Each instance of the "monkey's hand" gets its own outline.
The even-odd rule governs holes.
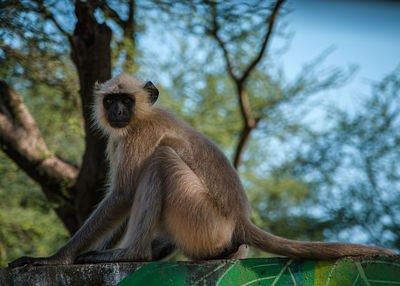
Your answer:
[[[47,257],[42,257],[36,258],[24,256],[17,259],[9,263],[8,266],[11,268],[19,267],[24,266],[32,266],[51,265],[68,264],[72,264],[73,262],[73,258],[68,258],[68,257],[55,254],[55,255]]]

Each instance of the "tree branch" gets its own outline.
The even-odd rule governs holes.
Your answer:
[[[285,0],[278,0],[275,5],[273,10],[270,16],[266,19],[266,23],[269,25],[261,47],[259,52],[257,56],[249,65],[241,77],[236,82],[238,92],[240,107],[244,123],[243,129],[241,133],[241,138],[237,147],[235,158],[235,164],[239,165],[239,158],[245,143],[252,129],[256,128],[257,122],[252,115],[252,113],[248,97],[244,89],[244,85],[251,72],[261,60],[265,52],[268,43],[272,33],[276,17],[278,13],[279,9]]]
[[[54,16],[47,8],[43,3],[43,1],[39,0],[35,0],[35,2],[39,7],[40,11],[44,16],[46,18],[50,19],[57,28],[64,36],[68,38],[70,35],[69,33],[64,30],[55,18]]]
[[[110,18],[119,25],[120,25],[122,29],[125,25],[125,22],[116,11],[111,8],[106,2],[107,1],[104,1],[102,7],[103,12],[106,16]]]
[[[108,17],[118,24],[124,32],[124,37],[128,37],[129,38],[133,37],[134,28],[135,22],[135,0],[130,0],[128,4],[129,11],[128,12],[128,17],[125,21],[120,17],[119,13],[110,7],[106,1],[102,1],[99,6],[102,10],[105,16]]]
[[[135,22],[135,0],[131,0],[129,1],[129,5],[128,20],[127,18],[126,22],[129,27],[133,27]]]
[[[99,5],[103,12],[105,16],[113,20],[123,31],[123,37],[122,41],[117,41],[118,50],[125,49],[126,55],[125,53],[126,58],[124,63],[123,68],[126,72],[134,72],[132,69],[135,60],[134,58],[136,46],[135,31],[135,0],[131,0],[127,3],[128,7],[128,16],[126,20],[122,19],[119,13],[110,7],[106,2],[107,1],[102,1]]]
[[[23,102],[21,97],[14,91],[10,89],[4,81],[0,81],[0,141],[3,151],[23,170],[33,179],[40,184],[46,196],[50,200],[59,204],[56,208],[57,213],[71,232],[76,229],[77,223],[72,206],[72,201],[67,190],[73,188],[79,171],[73,166],[54,155],[50,152],[42,137],[34,119]]]
[[[78,191],[74,195],[74,203],[76,210],[76,214],[80,223],[83,223],[103,196],[103,192],[106,181],[108,165],[104,156],[107,142],[106,138],[100,135],[91,128],[91,120],[93,97],[93,87],[96,81],[103,82],[111,78],[111,48],[112,30],[104,23],[98,23],[94,15],[93,9],[88,1],[77,1],[75,5],[75,13],[77,20],[73,34],[70,38],[71,52],[71,58],[77,69],[79,78],[80,88],[79,92],[81,100],[85,131],[85,149],[79,175],[75,186]]]
[[[245,145],[247,142],[250,136],[251,131],[256,128],[257,125],[260,119],[261,118],[256,118],[254,121],[254,127],[249,127],[245,125],[242,129],[240,133],[239,140],[235,150],[233,165],[235,169],[238,169],[241,160],[241,156],[243,152]]]
[[[234,82],[238,82],[238,78],[235,74],[231,63],[228,50],[226,48],[225,44],[218,34],[220,28],[218,23],[217,20],[217,13],[215,4],[213,1],[209,2],[210,1],[206,1],[204,2],[211,6],[211,11],[213,19],[212,25],[213,25],[212,29],[208,31],[211,35],[215,38],[223,52],[226,64],[226,67],[229,74]]]
[[[123,20],[118,12],[111,8],[106,1],[102,1],[99,6],[102,10],[106,17],[108,17],[118,24],[124,31],[127,30],[133,30],[134,19],[135,1],[136,0],[130,0],[128,4],[129,7],[128,16],[127,20]]]
[[[286,0],[278,0],[275,5],[273,10],[270,16],[266,19],[266,23],[269,25],[261,47],[259,52],[257,56],[249,65],[243,74],[240,78],[240,82],[243,84],[246,80],[252,71],[260,61],[262,58],[266,49],[270,38],[272,34],[276,18],[279,10],[282,5],[285,1]]]
[[[269,17],[267,17],[266,22],[268,24],[268,28],[263,40],[261,47],[257,55],[253,61],[251,61],[241,76],[237,76],[234,71],[230,58],[229,52],[226,47],[226,45],[219,35],[220,27],[217,20],[216,2],[205,0],[205,3],[209,5],[211,9],[212,19],[212,28],[208,32],[217,42],[223,52],[226,64],[226,68],[229,74],[236,86],[237,95],[240,109],[243,121],[243,127],[240,133],[239,141],[237,145],[234,157],[233,164],[235,168],[238,168],[243,150],[252,130],[256,128],[257,124],[260,119],[256,119],[253,117],[251,108],[247,94],[244,87],[246,81],[250,74],[261,60],[265,53],[269,41],[272,34],[276,18],[279,10],[285,0],[278,0],[275,5]]]

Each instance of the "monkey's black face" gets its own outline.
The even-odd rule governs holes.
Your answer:
[[[119,93],[117,94],[109,94],[104,97],[103,102],[104,107],[107,112],[107,118],[110,125],[114,128],[122,128],[126,127],[129,123],[133,112],[133,108],[135,104],[135,98],[128,94]]]

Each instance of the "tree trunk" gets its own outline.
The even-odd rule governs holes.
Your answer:
[[[91,105],[93,101],[93,88],[96,81],[103,82],[107,80],[111,77],[111,50],[110,46],[112,33],[111,29],[105,24],[99,24],[94,17],[93,10],[87,2],[76,1],[75,11],[77,18],[77,23],[73,34],[70,38],[71,50],[71,57],[77,68],[80,85],[80,94],[82,102],[82,108],[86,131],[85,141],[86,145],[81,168],[75,187],[76,192],[73,194],[75,207],[77,214],[78,222],[82,223],[92,211],[94,207],[103,197],[107,166],[105,159],[106,138],[100,136],[100,134],[91,128]]]

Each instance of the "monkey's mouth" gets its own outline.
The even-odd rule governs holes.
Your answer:
[[[122,128],[126,127],[129,123],[129,121],[111,121],[109,122],[111,127],[116,128]]]

